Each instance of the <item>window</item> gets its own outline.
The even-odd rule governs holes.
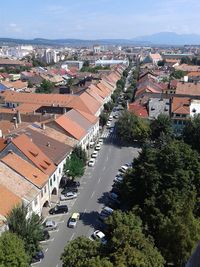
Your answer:
[[[41,190],[41,198],[43,198],[43,190]]]
[[[38,202],[37,197],[34,201],[34,205],[37,206]]]
[[[56,179],[56,175],[54,174],[53,179],[54,183]]]
[[[50,186],[52,186],[52,179],[50,179]]]
[[[46,193],[46,185],[44,188],[44,193]]]
[[[59,168],[59,173],[61,173],[61,168]]]

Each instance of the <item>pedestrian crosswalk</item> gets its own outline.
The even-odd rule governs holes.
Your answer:
[[[109,141],[110,139],[110,141],[114,139],[117,139],[117,136],[115,132],[112,132],[106,131],[102,133],[101,138],[102,138],[106,141]]]

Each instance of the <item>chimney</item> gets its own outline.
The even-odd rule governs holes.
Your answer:
[[[21,115],[19,111],[17,109],[17,121],[20,125],[22,121],[21,120]]]
[[[47,142],[47,146],[50,147],[50,142]]]
[[[46,128],[46,127],[45,123],[42,123],[41,126],[44,131]]]
[[[55,121],[56,119],[56,114],[53,114],[53,117]]]
[[[0,138],[4,137],[3,136],[1,128],[0,131]]]
[[[14,122],[15,129],[19,128],[18,127],[17,118],[15,117],[13,118]]]
[[[63,114],[66,114],[66,108],[63,108]]]

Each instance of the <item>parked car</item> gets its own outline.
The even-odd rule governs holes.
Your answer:
[[[61,201],[73,199],[77,197],[77,193],[73,192],[67,192],[66,194],[62,194],[60,195],[60,199]]]
[[[94,232],[92,236],[94,240],[99,240],[102,244],[106,244],[107,242],[106,237],[105,239],[105,234],[99,230],[98,230],[94,231]]]
[[[91,156],[92,158],[96,158],[98,155],[98,151],[94,151]]]
[[[107,127],[110,127],[111,126],[111,122],[109,120],[106,124]]]
[[[44,241],[49,239],[50,238],[50,234],[49,234],[48,230],[43,230],[42,236],[40,241]]]
[[[103,140],[104,141],[102,137],[100,137],[98,141],[100,143],[98,144],[103,144]]]
[[[124,173],[130,168],[128,166],[124,165],[120,167],[122,168],[119,169],[120,172]]]
[[[117,183],[122,183],[124,178],[123,176],[119,175],[118,175],[114,178],[114,182]]]
[[[120,203],[119,199],[119,195],[115,193],[110,192],[109,194],[109,198],[113,201],[117,202],[115,203]]]
[[[91,158],[88,163],[88,166],[93,167],[95,163],[95,159],[93,158]]]
[[[78,192],[78,188],[76,187],[67,187],[65,188],[61,191],[62,196],[63,195],[64,195],[68,193],[69,192],[77,193]]]
[[[71,179],[68,179],[65,184],[65,187],[79,187],[80,186],[80,182],[79,181],[75,181]]]
[[[67,213],[68,212],[68,208],[67,205],[56,205],[56,206],[50,209],[49,212],[51,214],[56,214]]]
[[[99,215],[99,218],[103,220],[103,221],[109,216],[113,213],[113,209],[109,207],[104,207]]]
[[[99,143],[95,146],[95,150],[99,151],[101,148],[101,144]]]
[[[44,257],[44,254],[42,250],[37,252],[36,253],[35,255],[32,259],[32,263],[40,262]]]
[[[112,121],[113,117],[111,114],[108,119],[108,121]]]
[[[118,119],[119,117],[118,113],[117,115],[116,113],[114,116],[115,119]]]
[[[52,220],[46,220],[43,225],[44,226],[44,230],[50,231],[58,229],[56,228],[58,227],[56,222]]]
[[[77,223],[80,218],[80,214],[78,213],[73,213],[69,220],[68,225],[68,227],[73,228],[75,228]]]

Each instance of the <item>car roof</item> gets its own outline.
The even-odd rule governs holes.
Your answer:
[[[73,213],[71,217],[71,218],[76,219],[79,217],[79,213]]]
[[[47,220],[45,223],[46,226],[55,225],[56,224],[55,221],[51,220]]]
[[[92,158],[91,157],[90,162],[94,162],[96,160]]]
[[[107,206],[102,209],[110,212],[114,211],[113,210],[113,209]]]
[[[104,238],[105,236],[105,234],[103,232],[99,231],[95,234],[97,234],[99,238]]]

